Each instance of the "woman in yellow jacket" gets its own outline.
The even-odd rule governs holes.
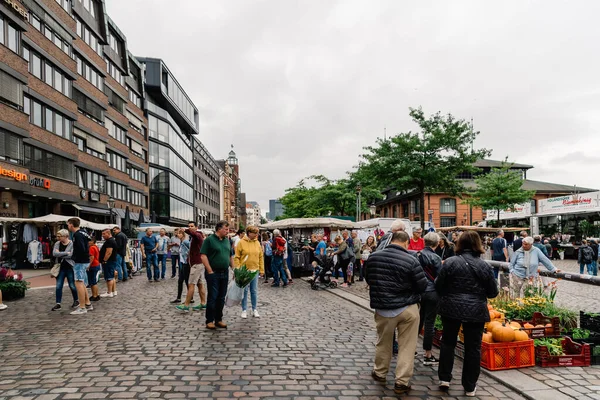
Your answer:
[[[248,291],[250,291],[252,308],[252,314],[255,318],[260,316],[257,310],[257,293],[259,274],[261,277],[264,273],[264,266],[263,251],[261,243],[258,239],[258,235],[259,231],[257,227],[253,226],[248,226],[246,230],[246,235],[243,239],[239,240],[235,248],[235,253],[234,262],[236,269],[246,264],[246,268],[250,271],[260,271],[253,280],[244,290],[244,296],[242,302],[242,318],[247,318],[247,303]]]

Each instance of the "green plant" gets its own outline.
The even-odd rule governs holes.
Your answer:
[[[241,267],[234,270],[234,275],[236,284],[240,287],[243,288],[249,285],[259,272],[260,271],[249,271],[246,267],[246,265],[242,265]]]
[[[441,318],[439,315],[437,315],[435,321],[434,326],[435,330],[443,330],[443,326]]]
[[[576,328],[574,330],[573,328],[572,337],[574,339],[586,339],[590,337],[590,331],[586,329],[587,330]]]
[[[562,339],[558,338],[544,338],[540,339],[534,339],[534,346],[544,346],[548,349],[548,353],[553,356],[559,356],[564,355],[562,344]]]
[[[29,282],[23,280],[19,281],[15,280],[0,282],[0,290],[2,293],[3,300],[9,301],[18,299],[24,297],[25,293],[29,286]]]

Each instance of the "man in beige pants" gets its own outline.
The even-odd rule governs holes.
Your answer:
[[[400,231],[394,233],[388,246],[384,249],[373,253],[367,261],[366,276],[367,283],[370,287],[370,307],[376,310],[375,317],[378,338],[376,346],[375,365],[372,376],[376,381],[385,382],[392,356],[394,331],[398,329],[398,342],[402,344],[399,350],[396,370],[394,391],[398,394],[403,394],[410,391],[410,380],[413,374],[414,358],[417,342],[419,319],[419,305],[421,297],[427,286],[427,279],[421,266],[417,259],[407,251],[409,237],[406,232]]]

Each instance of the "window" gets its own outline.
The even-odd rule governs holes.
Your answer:
[[[537,212],[537,203],[535,199],[531,199],[530,203],[531,205],[531,214],[536,214]]]
[[[107,117],[105,120],[105,125],[108,130],[109,136],[118,141],[124,144],[127,144],[126,131],[116,124],[111,120]]]
[[[15,164],[20,164],[23,159],[23,145],[21,137],[12,134],[4,131],[0,131],[0,160],[8,162]]]
[[[120,43],[118,39],[115,36],[112,31],[109,30],[107,33],[109,45],[110,48],[115,51],[118,55],[122,54],[122,52],[120,49]]]
[[[33,50],[24,47],[24,58],[26,53],[27,55],[26,61],[29,61],[29,72],[36,77],[66,96],[71,98],[72,81],[67,78],[60,69],[56,68],[56,67]]]
[[[145,208],[147,207],[147,197],[143,194],[135,191],[129,190],[127,190],[127,201],[132,204],[135,205]]]
[[[59,5],[61,5],[62,8],[70,14],[71,9],[71,5],[70,0],[56,0]]]
[[[449,227],[456,226],[456,218],[454,217],[441,217],[440,220],[440,227]]]
[[[139,108],[141,108],[142,107],[141,102],[141,97],[135,92],[131,88],[127,87],[126,90],[127,88],[129,99],[129,101],[134,104]]]
[[[180,110],[188,119],[195,127],[195,119],[196,111],[192,103],[188,99],[183,91],[175,80],[171,75],[167,73],[168,86],[167,90],[167,94],[174,102]],[[164,74],[163,76],[163,82],[164,80]]]
[[[126,158],[123,157],[113,152],[109,151],[107,151],[106,156],[107,156],[107,160],[110,167],[120,171],[123,172],[127,172],[126,167]]]
[[[3,71],[0,71],[0,100],[1,100],[18,109],[23,109],[23,84],[19,81],[10,75]]]
[[[72,54],[71,53],[71,47],[69,43],[54,31],[49,26],[42,22],[42,19],[37,16],[31,12],[29,12],[29,21],[32,26],[41,33],[48,39],[54,43],[59,49],[68,55]]]
[[[86,139],[76,136],[74,136],[74,142],[78,145],[78,149],[81,151],[98,158],[104,160],[106,156],[102,153],[88,147]]]
[[[127,200],[127,187],[118,183],[110,181],[106,181],[107,187],[107,194],[112,197],[118,200],[128,201]]]
[[[452,198],[444,198],[440,200],[440,213],[444,214],[445,213],[456,213],[456,199]]]
[[[129,164],[127,166],[127,172],[131,179],[140,182],[144,184],[147,184],[147,174],[141,170],[136,168]]]
[[[75,170],[72,161],[57,155],[29,145],[24,145],[24,166],[37,173],[62,179],[73,182],[74,180]]]
[[[102,46],[99,41],[95,34],[83,23],[76,17],[77,27],[77,33],[79,37],[95,51],[98,55],[102,56]]]
[[[84,8],[90,13],[92,17],[96,18],[96,5],[94,0],[81,0],[82,3]]]
[[[19,54],[21,38],[21,33],[7,18],[6,21],[0,13],[0,44],[4,45],[15,53]]]
[[[127,145],[130,150],[130,153],[140,158],[144,157],[143,151],[144,152],[142,145],[128,137],[127,136],[126,142],[127,140]]]
[[[37,126],[53,133],[68,140],[72,140],[73,122],[69,119],[53,109],[35,100],[25,96],[24,100],[27,105],[24,108],[25,113],[29,113],[29,122]]]
[[[123,114],[125,113],[125,101],[119,97],[116,93],[106,86],[105,87],[105,93],[108,97],[108,99],[109,105],[120,113]]]
[[[121,86],[125,87],[125,78],[123,74],[111,61],[106,58],[105,59],[105,60],[107,64],[107,73],[115,79]]]
[[[98,90],[104,91],[104,78],[99,71],[93,67],[85,60],[78,55],[76,55],[75,58],[77,62],[77,70],[78,74],[85,78],[89,82],[93,84]]]
[[[105,187],[105,177],[94,172],[88,170],[77,168],[77,183],[79,187],[85,189],[101,193],[104,193]]]
[[[73,100],[77,103],[79,111],[85,115],[101,125],[104,125],[104,110],[100,106],[77,89],[73,89]]]

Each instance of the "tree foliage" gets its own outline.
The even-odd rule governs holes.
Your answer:
[[[401,133],[390,138],[378,139],[376,145],[365,147],[366,152],[363,156],[357,172],[363,177],[368,177],[380,188],[394,188],[399,191],[415,191],[421,195],[420,218],[422,228],[425,221],[425,192],[440,192],[459,195],[466,190],[457,176],[464,172],[474,172],[473,162],[490,155],[490,151],[486,149],[473,150],[472,145],[479,132],[474,132],[471,125],[464,120],[455,119],[451,114],[443,115],[439,112],[427,117],[421,108],[415,109],[411,108],[409,114],[419,128],[419,132]]]
[[[515,170],[511,170],[512,164],[505,160],[500,168],[493,168],[489,173],[480,176],[475,179],[476,189],[465,202],[474,206],[480,207],[485,210],[496,210],[498,221],[500,221],[500,211],[507,210],[513,211],[516,205],[528,202],[535,195],[535,191],[527,191],[522,189],[523,180],[521,171]]]
[[[369,185],[363,185],[351,176],[345,179],[333,180],[321,175],[313,175],[300,181],[297,186],[287,189],[285,194],[280,200],[285,209],[284,218],[303,218],[333,215],[356,215],[357,186],[361,185],[362,212],[367,212],[369,203],[381,198],[381,191]],[[316,185],[307,185],[306,180],[314,180]]]

